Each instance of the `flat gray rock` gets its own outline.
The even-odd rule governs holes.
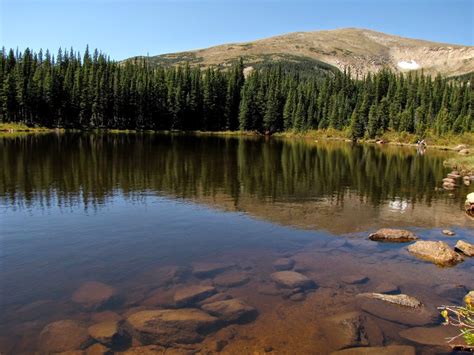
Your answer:
[[[297,288],[306,289],[313,288],[316,286],[314,281],[310,279],[304,275],[300,273],[292,271],[279,271],[271,274],[271,279],[281,287],[293,289]]]

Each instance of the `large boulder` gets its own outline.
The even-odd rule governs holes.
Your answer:
[[[374,321],[368,316],[359,312],[350,312],[346,313],[340,314],[321,320],[321,325],[322,337],[329,348],[336,350],[352,347],[375,345],[383,345],[383,334]]]
[[[374,241],[389,242],[398,242],[400,243],[414,241],[420,239],[412,232],[407,230],[397,229],[383,228],[369,235],[369,239]]]
[[[456,243],[455,248],[455,250],[462,253],[467,256],[471,257],[474,256],[474,245],[465,241],[461,240],[460,240]]]
[[[271,274],[271,279],[279,286],[284,288],[295,289],[297,288],[306,289],[314,288],[316,286],[314,281],[310,279],[304,275],[300,273],[292,271],[279,271]]]
[[[39,341],[38,348],[45,353],[56,353],[68,351],[84,349],[88,347],[93,341],[89,335],[86,327],[82,323],[72,320],[61,320],[49,324],[45,327],[44,327],[39,336]]]
[[[280,271],[290,270],[294,267],[295,263],[295,262],[293,259],[289,258],[279,258],[273,262],[273,266],[275,270]]]
[[[462,257],[452,249],[450,247],[447,243],[440,241],[418,241],[411,245],[406,249],[412,254],[421,259],[432,262],[440,266],[452,266],[463,261]]]
[[[227,323],[243,322],[248,321],[254,319],[257,314],[257,312],[255,308],[238,299],[231,299],[227,300],[219,301],[203,305],[202,309],[212,315],[217,317]]]
[[[88,310],[97,310],[112,306],[118,301],[117,293],[115,289],[112,287],[103,283],[94,281],[89,281],[84,283],[73,293],[72,297],[72,301],[79,304],[83,307]]]
[[[361,347],[345,349],[337,351],[332,353],[332,355],[415,355],[416,353],[415,348],[411,346],[405,345],[388,345],[390,346],[378,347]]]
[[[165,310],[150,310],[140,311],[129,316],[126,325],[128,330],[131,335],[145,345],[158,344],[169,346],[176,343],[187,344],[197,343],[203,340],[205,334],[213,330],[218,321],[218,319],[198,309],[167,309]]]
[[[194,285],[182,287],[177,290],[174,295],[174,301],[176,306],[180,307],[187,306],[191,306],[195,304],[216,293],[216,289],[212,286],[200,285]]]

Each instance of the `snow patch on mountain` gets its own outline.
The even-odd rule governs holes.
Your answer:
[[[415,70],[420,68],[420,66],[416,61],[412,60],[408,61],[402,61],[398,62],[398,67],[405,70]]]

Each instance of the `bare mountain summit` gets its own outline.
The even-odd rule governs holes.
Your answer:
[[[474,46],[454,45],[406,38],[364,29],[348,28],[324,31],[306,32],[297,32],[249,42],[225,44],[204,49],[155,56],[148,59],[154,63],[168,65],[184,64],[188,61],[191,65],[210,66],[228,66],[242,56],[247,66],[256,65],[273,61],[301,62],[319,64],[328,64],[341,70],[350,67],[353,74],[361,75],[387,68],[397,71],[423,70],[426,74],[435,74],[440,73],[447,76],[461,75],[474,72]]]

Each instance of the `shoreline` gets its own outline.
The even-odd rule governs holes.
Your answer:
[[[0,124],[0,137],[13,137],[22,135],[35,134],[77,132],[92,132],[116,134],[135,134],[139,133],[156,134],[187,134],[201,136],[242,137],[271,137],[281,139],[301,139],[309,142],[330,141],[336,141],[349,143],[353,141],[347,137],[347,132],[332,129],[318,130],[312,130],[304,132],[296,132],[292,131],[276,133],[270,136],[266,136],[262,134],[252,131],[202,131],[138,130],[106,129],[92,129],[94,130],[38,127],[31,127],[21,124]],[[474,147],[474,133],[464,133],[463,135],[455,136],[440,137],[430,136],[426,138],[428,149],[432,149],[456,152],[456,147],[460,145],[465,145],[468,147]],[[384,146],[412,147],[416,148],[417,144],[412,142],[416,139],[416,135],[403,132],[387,132],[376,139],[358,139],[357,144],[368,144]],[[446,165],[454,168],[474,171],[474,156],[470,154],[468,155],[461,155],[445,160]],[[451,142],[447,145],[445,142]]]

